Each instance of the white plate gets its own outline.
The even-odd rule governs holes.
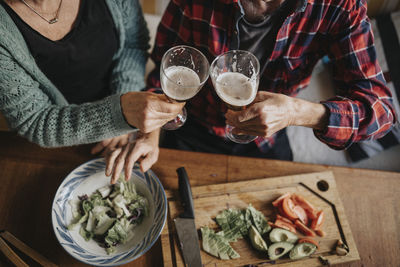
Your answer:
[[[101,247],[93,240],[85,241],[79,233],[80,225],[71,230],[66,229],[72,219],[72,210],[68,200],[75,199],[84,194],[90,195],[98,189],[110,183],[110,178],[105,176],[104,172],[105,168],[105,164],[104,159],[95,159],[81,165],[71,172],[64,180],[58,189],[55,196],[52,207],[52,223],[55,234],[59,242],[68,253],[75,258],[87,264],[99,266],[112,266],[124,264],[133,260],[139,257],[149,250],[158,238],[165,224],[167,212],[167,202],[165,192],[161,183],[154,173],[150,170],[144,174],[140,170],[135,168],[132,173],[132,177],[130,181],[134,183],[138,192],[142,195],[146,197],[149,203],[149,216],[144,219],[141,224],[134,229],[135,237],[125,244],[117,245],[115,253],[108,255],[105,249]]]

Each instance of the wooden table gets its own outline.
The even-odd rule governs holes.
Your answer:
[[[400,266],[400,173],[378,171],[280,161],[198,153],[161,149],[159,160],[152,168],[158,176],[166,189],[177,189],[177,176],[175,171],[177,167],[184,166],[188,173],[192,186],[295,174],[331,170],[335,176],[339,193],[362,261],[345,266]],[[32,144],[10,132],[0,132],[0,229],[6,229],[24,242],[55,263],[61,266],[85,266],[64,251],[57,241],[52,229],[50,216],[53,197],[59,185],[68,173],[81,164],[93,158],[89,152],[91,146],[80,146],[56,149],[45,149]],[[145,255],[125,266],[162,266],[162,254],[160,240]],[[0,252],[0,266],[7,266],[7,262]]]

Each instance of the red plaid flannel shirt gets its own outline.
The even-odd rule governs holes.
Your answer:
[[[336,97],[322,102],[330,112],[328,125],[324,131],[314,131],[315,135],[323,142],[336,149],[344,149],[357,141],[381,137],[389,131],[396,119],[390,92],[386,86],[382,72],[376,58],[372,31],[366,12],[366,0],[287,0],[299,2],[295,11],[288,16],[279,30],[273,51],[268,60],[259,89],[294,96],[309,83],[313,67],[323,56],[328,55],[333,65],[333,76],[338,92]],[[195,47],[202,51],[211,63],[214,58],[223,52],[234,49],[232,40],[237,37],[237,14],[241,11],[237,0],[194,0],[190,1],[180,0],[171,0],[161,20],[156,37],[155,46],[151,56],[157,67],[148,77],[148,87],[160,87],[159,74],[160,61],[164,53],[173,46],[183,44]],[[197,95],[186,104],[189,116],[218,135],[224,136],[225,116],[226,107],[215,93],[210,80]],[[255,141],[262,151],[273,145],[273,138],[266,139],[259,138]]]

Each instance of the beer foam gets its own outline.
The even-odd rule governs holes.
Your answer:
[[[252,80],[243,74],[236,72],[226,72],[219,75],[216,80],[216,91],[218,95],[222,100],[228,104],[235,106],[245,106],[251,103],[254,99],[256,95],[257,91],[257,80]]]
[[[161,75],[161,80],[162,88],[165,94],[172,99],[184,101],[194,97],[200,88],[201,81],[199,77],[196,72],[189,68],[182,66],[172,66],[165,69],[165,75]]]

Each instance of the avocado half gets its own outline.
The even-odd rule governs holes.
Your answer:
[[[249,236],[252,246],[256,249],[260,251],[267,251],[268,248],[267,245],[262,237],[255,227],[252,224],[249,231]]]
[[[298,260],[309,256],[315,252],[317,248],[318,247],[314,244],[308,243],[299,243],[301,244],[297,244],[290,252],[289,256],[291,260]]]
[[[294,246],[292,243],[286,242],[279,242],[277,243],[273,243],[268,249],[268,254],[270,259],[272,260],[276,260],[288,253]]]
[[[286,242],[291,243],[293,244],[296,243],[298,239],[297,235],[287,230],[279,228],[275,228],[270,232],[269,237],[272,243],[282,242]]]

